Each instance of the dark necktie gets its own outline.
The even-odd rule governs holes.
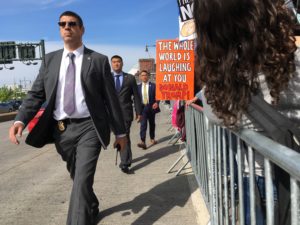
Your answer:
[[[69,115],[71,115],[75,110],[75,67],[74,60],[75,54],[71,53],[68,53],[69,60],[69,64],[67,70],[65,78],[64,95],[64,111]]]
[[[115,86],[117,93],[119,93],[121,89],[120,78],[121,75],[115,75],[116,77],[116,81]]]

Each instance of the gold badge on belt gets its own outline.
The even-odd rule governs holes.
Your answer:
[[[65,129],[65,125],[63,121],[58,121],[58,128],[60,131],[64,131]]]

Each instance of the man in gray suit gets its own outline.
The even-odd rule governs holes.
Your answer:
[[[122,152],[126,144],[126,137],[123,117],[119,114],[120,110],[119,102],[114,87],[114,82],[111,75],[109,62],[107,57],[85,47],[82,42],[82,37],[84,33],[84,28],[82,20],[78,14],[66,10],[59,18],[60,33],[64,43],[64,49],[47,54],[31,90],[24,101],[9,132],[11,143],[20,144],[16,136],[21,136],[24,129],[37,112],[42,104],[46,101],[46,108],[38,122],[26,138],[26,143],[35,147],[41,147],[48,143],[54,142],[58,152],[66,163],[73,182],[73,186],[70,201],[67,221],[67,225],[90,225],[95,223],[99,212],[99,202],[93,190],[94,176],[101,147],[106,148],[110,140],[110,126],[117,137],[114,146],[119,145]]]
[[[141,100],[139,95],[136,81],[134,76],[130,74],[126,73],[122,71],[123,65],[123,60],[119,55],[115,55],[111,57],[112,74],[114,78],[116,91],[117,91],[119,99],[121,106],[123,116],[125,121],[125,125],[127,140],[127,144],[125,150],[120,152],[121,162],[119,166],[124,173],[128,173],[131,165],[132,160],[132,156],[130,136],[130,128],[134,117],[133,112],[133,101],[134,99],[134,104],[136,115],[136,119],[139,123],[141,119],[142,109],[142,105]]]

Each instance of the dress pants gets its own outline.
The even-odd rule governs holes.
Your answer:
[[[101,148],[101,144],[99,140],[91,119],[85,120],[84,121],[65,123],[65,131],[60,131],[56,125],[54,132],[55,145],[58,152],[67,165],[67,168],[73,181],[73,185],[71,194],[67,221],[67,225],[91,225],[93,212],[98,212],[99,203],[93,189],[94,177],[96,169],[97,163]]]
[[[119,152],[121,153],[120,154],[121,162],[119,166],[121,167],[124,166],[130,166],[132,161],[131,141],[130,138],[130,129],[132,122],[133,121],[125,121],[125,125],[127,140],[127,144],[124,150]]]
[[[144,106],[142,114],[142,119],[140,129],[140,135],[141,141],[145,142],[146,140],[147,123],[149,120],[149,131],[150,139],[155,139],[155,114],[152,109],[151,107],[152,106],[148,104]]]

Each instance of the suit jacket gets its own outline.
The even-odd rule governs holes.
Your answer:
[[[159,101],[156,100],[156,84],[151,82],[149,82],[148,94],[149,100],[148,98],[149,104],[151,107],[152,110],[152,106],[154,103],[158,103],[159,105]],[[141,101],[143,100],[142,91],[142,84],[144,83],[140,83],[138,86],[139,96],[140,94]],[[157,113],[160,112],[160,108],[159,107],[156,109],[151,111],[153,111],[153,113]]]
[[[121,89],[118,95],[121,106],[123,116],[125,121],[133,121],[133,101],[134,103],[135,111],[137,115],[141,115],[142,113],[142,108],[140,96],[138,92],[138,90],[136,80],[134,76],[130,74],[126,73],[123,72],[123,80],[122,84]],[[133,100],[132,98],[133,95]]]
[[[124,121],[122,116],[118,113],[121,110],[114,86],[114,82],[110,72],[110,65],[107,56],[98,53],[86,48],[84,48],[81,76],[81,81],[86,104],[100,141],[104,149],[109,144],[110,138],[110,128],[116,135],[125,133]],[[47,54],[44,61],[41,66],[39,73],[32,87],[24,101],[15,119],[17,121],[22,121],[26,126],[38,111],[41,106],[45,101],[47,105],[43,114],[36,125],[26,138],[26,143],[36,147],[41,147],[50,142],[53,142],[53,129],[56,122],[53,118],[53,114],[56,98],[56,93],[61,62],[63,50],[59,50],[54,52]]]

